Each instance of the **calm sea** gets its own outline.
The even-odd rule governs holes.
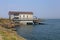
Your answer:
[[[60,40],[60,19],[47,19],[49,20],[45,20],[44,24],[45,22],[45,25],[30,25],[24,26],[16,27],[16,30],[18,34],[19,35],[27,39],[28,40]]]

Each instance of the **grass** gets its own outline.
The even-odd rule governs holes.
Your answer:
[[[7,28],[11,25],[12,24],[7,24],[13,22],[8,19],[0,19],[0,35],[2,38],[2,40],[26,40],[26,39],[20,36],[19,37],[15,31],[11,31],[13,30],[11,28],[9,29]],[[5,25],[9,25],[8,26],[8,27],[6,26],[6,29],[5,26]],[[2,25],[3,25],[3,26],[2,27]]]
[[[6,30],[5,28],[1,27],[0,26],[1,31],[0,29],[0,35],[1,35],[3,40],[26,40],[20,36],[18,36],[16,32],[8,29]]]

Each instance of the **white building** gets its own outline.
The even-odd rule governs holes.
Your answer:
[[[9,11],[9,19],[13,20],[14,22],[25,23],[23,24],[29,23],[33,23],[33,12],[19,12],[13,11]]]

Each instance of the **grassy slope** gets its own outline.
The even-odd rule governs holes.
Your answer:
[[[3,27],[0,25],[0,36],[1,36],[3,40],[26,40],[20,36],[18,36],[16,32],[11,30],[12,29],[8,29],[4,27]],[[0,24],[4,24],[8,24],[10,21],[7,19],[0,19]]]

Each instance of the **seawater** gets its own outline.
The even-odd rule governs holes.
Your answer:
[[[16,31],[18,34],[19,35],[27,39],[28,40],[60,40],[60,19],[49,19],[44,21],[45,25],[30,25],[24,26],[16,27]]]

